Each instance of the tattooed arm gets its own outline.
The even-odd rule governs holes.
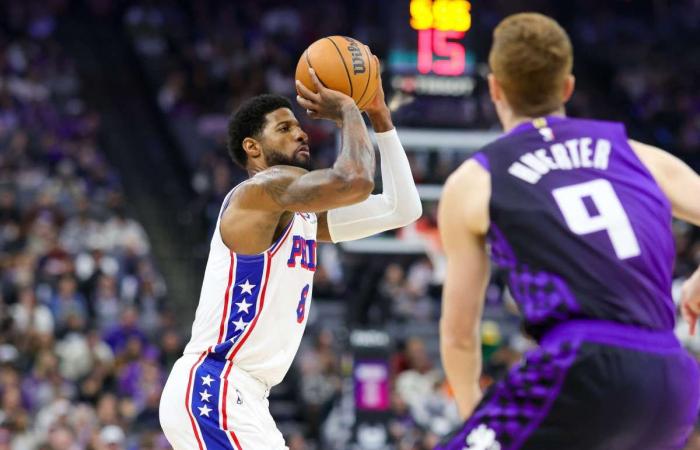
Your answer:
[[[251,207],[271,211],[284,211],[317,212],[359,202],[368,197],[374,187],[373,180],[375,168],[375,153],[359,109],[351,98],[339,92],[324,88],[312,70],[310,75],[316,86],[316,94],[297,81],[298,101],[311,117],[329,119],[341,124],[342,148],[332,168],[308,172],[303,169],[286,166],[275,166],[256,174],[246,186],[245,202]]]
[[[332,168],[312,171],[290,166],[276,166],[259,173],[240,187],[237,204],[245,208],[280,213],[285,211],[302,212],[318,212],[359,202],[368,197],[373,188],[373,180],[364,176],[353,168],[345,169]]]
[[[296,99],[311,117],[329,119],[341,124],[342,148],[332,168],[312,171],[290,166],[273,166],[258,173],[235,190],[221,220],[222,239],[232,251],[244,253],[256,253],[264,250],[289,220],[280,220],[288,212],[319,212],[360,202],[368,198],[374,187],[375,152],[360,112],[351,98],[339,92],[324,88],[312,72],[312,78],[316,84],[317,94],[297,84],[300,96]]]

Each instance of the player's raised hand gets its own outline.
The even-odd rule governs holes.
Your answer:
[[[383,132],[388,131],[394,128],[389,107],[386,103],[385,96],[382,85],[380,78],[373,99],[365,106],[363,110],[369,118],[375,132]],[[379,78],[381,72],[379,60],[375,55],[372,55],[375,61],[376,67],[378,68],[377,75]],[[368,53],[369,51],[369,47],[367,47]]]
[[[388,108],[385,101],[385,96],[382,85],[381,80],[378,84],[374,97],[363,109],[368,115],[376,113]],[[379,68],[379,73],[381,73],[381,69],[379,61],[377,55],[372,55],[372,57],[376,63],[376,67]],[[366,48],[369,50],[369,47]]]
[[[342,111],[344,107],[355,104],[352,98],[341,92],[326,88],[317,77],[313,68],[308,68],[316,93],[305,86],[300,81],[296,80],[296,89],[298,94],[296,99],[300,106],[304,108],[309,116],[316,119],[325,119],[332,120],[338,123],[342,121]]]
[[[689,325],[691,335],[695,335],[697,323],[700,316],[700,267],[690,278],[683,283],[681,294],[681,312],[684,319]]]

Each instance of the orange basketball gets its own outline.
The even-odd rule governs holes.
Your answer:
[[[381,81],[379,74],[379,68],[368,48],[360,42],[352,38],[343,36],[330,36],[318,40],[309,46],[301,56],[297,65],[295,77],[308,88],[315,91],[308,69],[310,67],[314,69],[318,78],[325,87],[342,92],[353,98],[353,99],[361,110],[374,98],[378,85]]]

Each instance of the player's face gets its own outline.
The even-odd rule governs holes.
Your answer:
[[[308,144],[308,135],[302,130],[298,121],[290,109],[286,108],[281,108],[267,114],[266,119],[266,124],[263,130],[261,142],[264,156],[268,167],[276,165],[290,165],[308,169],[311,161],[310,152]]]

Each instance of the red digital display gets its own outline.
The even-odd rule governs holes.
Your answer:
[[[410,0],[411,27],[418,31],[417,71],[422,74],[432,73],[443,76],[459,76],[464,74],[466,50],[460,41],[471,27],[471,5],[469,1],[463,0]]]

